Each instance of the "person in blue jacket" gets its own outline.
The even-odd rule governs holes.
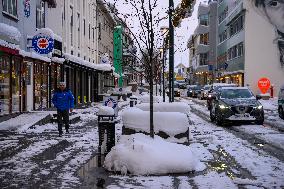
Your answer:
[[[52,102],[57,109],[57,114],[58,126],[59,136],[62,136],[63,132],[62,131],[62,126],[64,122],[65,126],[66,133],[69,133],[69,111],[72,112],[74,107],[74,97],[72,93],[69,89],[66,89],[66,85],[65,82],[60,82],[59,84],[59,88],[56,90],[55,91],[53,95]]]

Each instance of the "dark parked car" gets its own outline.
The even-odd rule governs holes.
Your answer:
[[[210,117],[211,121],[216,121],[217,125],[222,125],[226,123],[232,122],[236,122],[247,121],[254,122],[257,124],[262,125],[264,121],[264,112],[263,107],[261,104],[253,94],[247,87],[223,87],[217,94],[213,96],[212,105],[210,112]]]
[[[186,82],[184,81],[176,81],[178,85],[179,89],[186,89]]]
[[[201,94],[201,92],[202,86],[199,85],[192,88],[192,97],[196,98],[200,96]]]
[[[187,88],[187,97],[192,97],[193,95],[193,88],[197,86],[195,85],[189,85]]]
[[[180,86],[175,83],[174,86],[174,97],[180,97],[181,95],[179,87]],[[167,88],[166,93],[168,97],[169,95],[169,88]]]
[[[210,90],[208,92],[207,100],[207,104],[208,110],[210,110],[212,106],[212,96],[217,93],[221,88],[222,90],[222,87],[236,87],[239,85],[235,84],[219,83],[213,83]]]

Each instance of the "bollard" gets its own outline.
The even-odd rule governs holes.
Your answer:
[[[113,115],[98,115],[98,123],[99,141],[99,145],[98,149],[100,154],[105,154],[109,152],[114,145],[115,147],[115,116]]]

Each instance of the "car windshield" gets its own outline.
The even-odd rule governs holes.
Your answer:
[[[210,86],[206,86],[205,85],[204,90],[209,90],[210,88]]]
[[[195,90],[199,90],[203,87],[199,86],[195,86],[194,88]]]
[[[223,89],[222,91],[221,89],[221,94],[220,98],[228,99],[243,98],[249,98],[253,97],[253,94],[247,89]]]

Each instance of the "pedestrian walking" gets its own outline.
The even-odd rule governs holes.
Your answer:
[[[69,133],[69,111],[72,112],[74,107],[74,97],[72,93],[69,89],[66,88],[66,83],[64,82],[60,82],[59,87],[60,88],[56,89],[53,95],[52,102],[57,109],[57,114],[58,126],[59,136],[62,136],[63,133],[62,128],[63,122],[65,126],[66,133]]]

